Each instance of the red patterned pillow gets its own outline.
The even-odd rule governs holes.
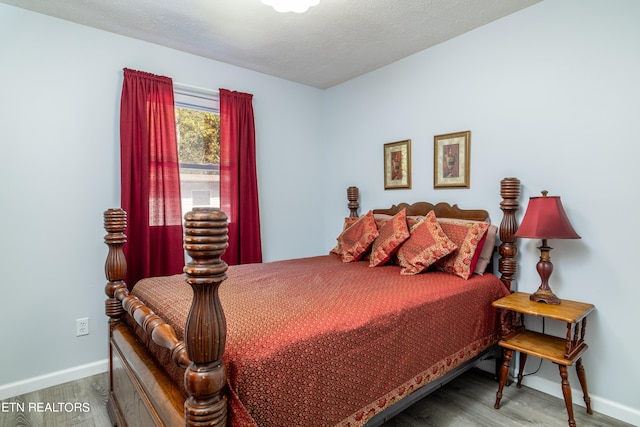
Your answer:
[[[407,216],[407,222],[409,229],[413,228],[416,225],[423,219],[424,219],[424,216],[415,215],[413,216]]]
[[[342,249],[342,258],[343,262],[350,262],[359,260],[371,246],[378,235],[378,232],[372,211],[369,212],[360,218],[340,235],[338,239],[338,243]]]
[[[438,223],[433,211],[430,211],[424,218],[410,230],[411,235],[409,239],[405,241],[397,252],[398,262],[402,268],[401,275],[410,275],[417,274],[423,271],[433,264],[439,259],[449,254],[457,248],[454,242],[449,239]]]
[[[384,214],[374,214],[374,217],[378,230],[380,230],[388,220],[392,219],[393,217],[392,215]]]
[[[360,218],[356,217],[345,217],[343,227],[341,234],[352,225]],[[338,240],[338,242],[334,248],[330,251],[331,254],[342,255],[342,248],[340,243]]]
[[[408,239],[410,235],[406,219],[406,210],[403,209],[391,218],[385,221],[383,225],[379,229],[379,234],[373,243],[370,258],[370,266],[373,267],[385,264],[392,256],[404,241]]]
[[[458,250],[437,262],[436,266],[439,270],[460,276],[464,279],[468,279],[471,275],[475,267],[472,263],[476,250],[489,227],[490,223],[486,222],[472,221],[443,218],[437,219],[446,234],[457,246]]]

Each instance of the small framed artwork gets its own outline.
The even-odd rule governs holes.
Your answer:
[[[465,131],[450,134],[438,135],[434,136],[434,188],[470,188],[470,131]]]
[[[384,186],[385,190],[390,189],[411,189],[411,140],[404,140],[396,142],[384,144]]]

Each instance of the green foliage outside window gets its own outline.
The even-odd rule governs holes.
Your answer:
[[[220,118],[218,114],[198,110],[182,108],[176,108],[176,119],[177,123],[179,162],[190,164],[219,164],[220,160],[220,145],[219,124]]]

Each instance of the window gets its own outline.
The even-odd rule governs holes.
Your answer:
[[[183,215],[194,207],[201,206],[220,207],[219,173],[220,155],[219,125],[220,121],[219,112],[219,102],[217,93],[182,86],[174,83],[174,95],[178,149],[180,168],[182,204]]]

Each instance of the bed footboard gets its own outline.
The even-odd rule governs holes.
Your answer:
[[[130,295],[124,280],[127,266],[122,248],[126,241],[126,213],[120,209],[109,209],[104,213],[105,241],[109,248],[104,272],[108,281],[105,287],[105,312],[109,319],[109,400],[107,407],[113,423],[119,425],[176,425],[176,418],[183,418],[186,426],[226,425],[227,414],[226,379],[222,358],[226,339],[226,323],[218,295],[218,287],[226,277],[227,265],[220,258],[227,246],[227,216],[220,210],[208,208],[197,208],[185,215],[185,248],[192,260],[185,266],[186,280],[192,288],[194,295],[185,330],[185,341],[179,341],[173,328],[166,323],[134,296]],[[183,414],[178,413],[181,391],[172,386],[160,368],[155,368],[144,346],[138,342],[122,320],[126,310],[157,344],[170,350],[173,361],[179,366],[186,368],[184,385],[189,396],[184,403]]]
[[[194,296],[185,329],[185,337],[187,352],[191,362],[185,373],[185,387],[190,396],[185,403],[185,425],[190,426],[201,426],[206,425],[225,426],[227,417],[226,375],[222,357],[225,349],[226,337],[226,322],[218,294],[218,288],[226,276],[227,264],[219,258],[228,246],[227,225],[227,215],[218,209],[208,208],[195,208],[185,215],[185,248],[192,261],[185,265],[186,281],[193,288]]]

